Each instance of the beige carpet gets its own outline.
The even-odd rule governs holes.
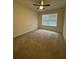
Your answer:
[[[65,49],[66,51],[65,42],[62,35],[58,33],[45,30],[41,29],[38,30],[34,31],[23,35],[16,38],[14,38],[13,42],[14,40],[13,46],[14,44],[13,49],[13,59],[66,59],[65,55],[66,57],[66,53]]]

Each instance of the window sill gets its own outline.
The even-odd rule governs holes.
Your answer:
[[[58,26],[54,26],[43,25],[41,26],[50,27],[56,28]]]

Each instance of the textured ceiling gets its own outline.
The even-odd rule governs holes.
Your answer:
[[[52,5],[44,8],[46,9],[42,10],[43,11],[54,9],[64,7],[66,6],[66,0],[43,0],[46,2],[44,3],[48,3]],[[42,11],[35,8],[38,8],[32,5],[35,3],[39,3],[41,1],[39,0],[13,0],[16,2],[20,4],[25,6],[26,8],[26,6],[33,9],[34,10],[40,12],[38,11]]]

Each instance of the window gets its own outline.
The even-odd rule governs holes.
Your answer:
[[[57,26],[57,14],[49,14],[45,15],[42,15],[42,25],[51,26]]]

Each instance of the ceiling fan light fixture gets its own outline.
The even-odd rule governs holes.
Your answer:
[[[44,0],[41,0],[39,4],[33,4],[33,5],[38,7],[36,8],[42,10],[45,9],[46,6],[50,6],[50,4],[46,4],[45,5]]]
[[[38,8],[42,10],[42,9],[45,7],[41,6]]]

